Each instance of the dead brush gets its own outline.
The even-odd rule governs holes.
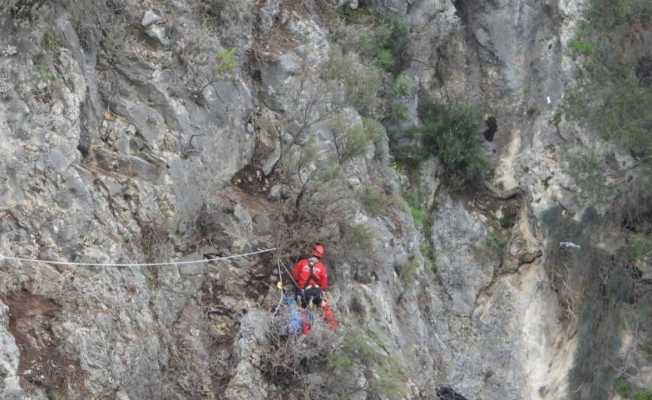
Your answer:
[[[309,335],[291,334],[288,329],[290,321],[288,313],[281,313],[276,316],[267,330],[268,350],[261,355],[261,367],[263,374],[269,382],[279,386],[292,387],[298,385],[302,386],[311,374],[318,372],[324,372],[328,365],[329,355],[342,349],[343,337],[340,333],[330,330],[322,319],[318,310],[307,310],[308,313],[312,313],[311,331]]]

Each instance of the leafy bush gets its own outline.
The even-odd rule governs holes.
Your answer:
[[[388,72],[395,72],[400,70],[401,64],[405,56],[405,52],[408,46],[408,38],[409,28],[405,21],[397,14],[389,14],[381,18],[380,26],[376,27],[372,36],[367,36],[362,39],[361,44],[364,53],[371,58],[376,66]]]
[[[614,382],[614,390],[615,390],[617,394],[624,398],[629,398],[632,393],[632,388],[631,386],[624,377],[618,377]]]
[[[61,41],[55,32],[51,31],[48,31],[43,34],[41,42],[42,47],[49,51],[53,51],[63,46]]]
[[[379,188],[372,186],[368,186],[359,192],[358,196],[361,203],[367,212],[372,216],[381,216],[390,214],[395,209],[402,207],[401,201],[394,195],[387,194]]]
[[[463,184],[475,183],[484,178],[488,167],[479,138],[479,114],[474,108],[467,106],[430,104],[422,115],[422,124],[413,129],[413,133],[421,138],[422,146],[417,153],[417,158],[424,160],[436,155],[448,172],[449,177],[460,177]]]
[[[401,280],[404,284],[408,284],[413,281],[415,277],[419,267],[419,263],[416,257],[410,256],[408,262],[400,268],[399,276]]]
[[[368,226],[361,224],[357,224],[352,226],[351,226],[346,235],[346,242],[350,249],[365,252],[369,252],[373,247],[374,236]]]
[[[343,163],[356,157],[363,156],[366,152],[371,141],[362,125],[355,125],[345,131],[345,134],[339,139],[341,140],[338,146],[338,153],[340,157],[340,162]]]
[[[376,13],[374,13],[371,9],[363,7],[359,7],[354,9],[349,7],[339,7],[338,10],[339,14],[343,17],[345,22],[349,24],[360,25],[374,25],[378,23],[380,16]]]
[[[379,107],[380,101],[378,97],[378,93],[383,83],[383,73],[374,66],[368,66],[360,64],[353,53],[344,53],[338,46],[333,46],[330,54],[328,63],[325,69],[324,78],[342,86],[346,92],[346,100],[364,115],[371,115]]]
[[[406,96],[411,94],[416,87],[416,82],[413,77],[412,77],[406,73],[402,73],[394,80],[393,87],[393,94],[396,96]]]
[[[426,209],[424,209],[423,204],[422,193],[416,191],[403,192],[403,197],[406,201],[410,209],[415,225],[423,228],[426,224],[428,214]]]
[[[635,157],[646,160],[652,154],[652,115],[649,111],[652,107],[652,88],[644,84],[637,72],[639,60],[634,58],[637,51],[626,52],[622,50],[629,47],[629,39],[635,26],[644,24],[652,18],[652,3],[648,0],[590,0],[585,22],[579,25],[575,39],[569,43],[569,47],[575,52],[585,56],[578,77],[578,87],[568,95],[565,108],[569,116],[586,122],[605,138],[621,146]]]
[[[652,253],[652,238],[641,234],[632,234],[629,239],[629,243],[627,247],[627,251],[629,259],[633,261],[639,261],[643,259]]]
[[[389,111],[389,119],[393,122],[399,123],[405,121],[409,119],[409,112],[408,108],[404,104],[397,102],[392,102],[391,107]]]
[[[633,396],[633,400],[652,400],[652,390],[644,390],[646,391],[638,392]]]
[[[423,241],[420,246],[419,249],[424,258],[428,259],[432,264],[433,262],[433,268],[435,268],[436,257],[435,252],[433,247],[429,241]]]
[[[573,40],[569,43],[568,47],[574,52],[583,55],[588,56],[592,54],[594,49],[594,45],[592,43],[579,40]]]
[[[406,383],[406,376],[398,360],[387,353],[383,344],[372,332],[355,329],[350,329],[345,335],[343,342],[339,348],[329,354],[329,365],[338,383],[345,387],[354,387],[358,390],[351,390],[349,394],[357,391],[380,394],[391,399],[404,398],[410,393]],[[365,384],[361,388],[359,376],[360,370],[369,369],[376,374],[365,374]]]
[[[381,132],[377,122],[371,119],[363,118],[363,122],[352,126],[347,126],[347,122],[342,116],[338,116],[331,121],[331,129],[333,133],[333,137],[339,163],[342,164],[356,157],[363,156],[366,152],[370,144],[376,140]]]
[[[232,74],[235,70],[237,66],[236,53],[235,55],[236,48],[229,48],[218,51],[216,55],[216,65],[215,69],[218,75],[222,76]]]
[[[488,246],[492,247],[494,249],[501,255],[503,254],[509,242],[507,238],[502,237],[494,231],[490,231],[487,235],[486,241]]]

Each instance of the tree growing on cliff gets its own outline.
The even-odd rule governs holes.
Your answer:
[[[413,134],[420,139],[421,147],[415,150],[413,157],[420,161],[434,156],[438,158],[445,167],[449,183],[453,183],[464,186],[477,184],[485,178],[488,166],[479,138],[479,125],[480,117],[478,112],[470,106],[462,105],[444,105],[431,103],[424,106],[421,117],[422,123],[413,129]]]

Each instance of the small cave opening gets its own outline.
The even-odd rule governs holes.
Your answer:
[[[466,20],[467,12],[466,10],[467,8],[464,0],[453,0],[453,4],[455,8],[457,16],[463,21],[465,21]]]
[[[490,142],[493,142],[496,133],[498,129],[498,126],[496,117],[492,115],[486,115],[484,119],[486,125],[486,129],[484,130],[483,135],[486,140]]]
[[[455,391],[454,389],[449,386],[441,386],[437,388],[436,393],[438,399],[441,400],[469,400],[463,396]]]

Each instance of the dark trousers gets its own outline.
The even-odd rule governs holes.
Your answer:
[[[312,287],[296,291],[296,296],[302,308],[305,308],[312,304],[319,307],[322,301],[322,290],[317,287]]]

